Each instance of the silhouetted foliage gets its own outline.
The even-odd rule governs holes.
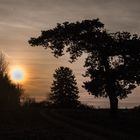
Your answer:
[[[140,48],[139,46],[140,42],[140,38],[136,35],[132,35],[127,32],[108,33],[104,28],[104,24],[99,21],[99,19],[94,19],[92,20],[85,20],[81,22],[72,23],[66,22],[62,24],[57,24],[57,26],[53,29],[45,31],[42,31],[42,35],[37,38],[30,38],[29,43],[33,46],[42,46],[45,48],[50,48],[53,52],[56,57],[63,55],[64,48],[67,47],[66,52],[70,53],[71,62],[73,62],[79,57],[83,54],[83,52],[87,53],[87,57],[85,60],[85,65],[84,65],[87,69],[85,76],[90,77],[91,80],[84,83],[84,87],[91,93],[97,97],[101,96],[102,97],[109,97],[111,110],[113,111],[117,110],[118,106],[118,98],[122,99],[126,97],[135,87],[139,85],[140,81]]]
[[[8,63],[6,62],[4,54],[1,53],[0,56],[0,108],[4,109],[15,108],[20,106],[20,98],[23,92],[23,90],[21,86],[22,85],[12,83],[12,82],[9,77],[8,74],[7,69]]]
[[[51,93],[49,98],[52,103],[53,104],[59,107],[65,107],[63,108],[72,107],[77,107],[79,104],[78,97],[79,99],[78,93],[79,93],[78,89],[76,85],[77,85],[75,78],[75,77],[72,72],[72,70],[67,67],[61,67],[55,70],[54,79],[51,89]]]
[[[21,106],[28,109],[31,107],[35,106],[36,103],[35,98],[33,98],[29,96],[24,94],[21,99]]]

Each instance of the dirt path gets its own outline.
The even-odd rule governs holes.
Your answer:
[[[73,135],[73,140],[77,139],[78,137],[78,139],[87,140],[105,140],[105,138],[101,136],[91,132],[88,132],[88,129],[86,132],[86,128],[90,126],[87,126],[87,125],[80,122],[81,123],[77,123],[77,120],[75,123],[75,121],[68,118],[62,116],[56,113],[53,110],[49,111],[43,110],[39,113],[45,118],[46,118],[46,120],[50,122],[56,126],[58,126],[62,128],[64,129],[62,130],[67,130],[72,137]],[[64,138],[64,140],[68,139],[68,137],[65,137],[65,132],[62,133],[64,134],[62,134]]]
[[[34,109],[30,110],[25,110],[14,112],[1,112],[0,119],[0,140],[54,140],[135,140],[139,139],[139,135],[134,135],[134,133],[127,133],[127,131],[123,131],[123,129],[126,129],[126,126],[131,126],[131,122],[129,125],[124,125],[122,120],[116,121],[116,123],[120,122],[121,123],[117,125],[119,126],[123,126],[118,129],[114,129],[113,124],[114,126],[114,122],[108,118],[103,118],[106,116],[104,115],[99,114],[96,112],[91,112],[80,110],[60,110],[48,109],[50,110],[45,109],[39,110],[41,109]],[[134,131],[139,130],[134,127]],[[106,126],[109,124],[111,127]],[[92,117],[92,113],[94,114]],[[101,116],[100,118],[98,117]]]
[[[120,132],[109,130],[111,129],[106,129],[106,127],[100,126],[96,124],[91,124],[83,122],[79,120],[75,120],[69,117],[57,112],[56,110],[43,110],[39,113],[50,122],[55,125],[60,126],[66,130],[68,130],[73,136],[77,136],[83,140],[107,140],[105,139],[114,140],[131,140],[135,139],[135,136],[129,135],[130,134],[125,134]]]

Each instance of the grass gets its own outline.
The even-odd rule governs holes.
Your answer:
[[[0,140],[6,139],[23,140],[31,140],[29,139],[38,140],[45,140],[43,139],[51,140],[55,139],[56,140],[67,140],[71,139],[76,140],[81,139],[81,140],[85,139],[85,140],[89,139],[102,140],[106,139],[111,140],[119,140],[124,139],[129,140],[133,139],[140,140],[140,133],[139,135],[140,130],[139,126],[140,126],[140,109],[122,109],[118,111],[118,118],[112,118],[109,110],[105,109],[97,109],[81,107],[77,109],[60,109],[50,108],[52,109],[46,108],[34,108],[26,109],[22,108],[18,110],[0,110]]]

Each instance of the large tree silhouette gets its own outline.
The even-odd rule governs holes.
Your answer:
[[[139,43],[140,45],[140,40],[137,35],[132,35],[127,32],[108,33],[104,28],[104,24],[99,21],[99,19],[94,19],[92,20],[85,20],[81,22],[72,23],[66,22],[62,24],[57,24],[57,27],[46,31],[42,31],[42,33],[39,37],[30,39],[29,42],[32,46],[42,46],[46,49],[47,48],[51,48],[53,55],[57,57],[63,55],[64,49],[67,46],[66,52],[70,53],[71,62],[73,62],[84,53],[87,53],[87,57],[85,60],[85,65],[84,65],[87,69],[85,76],[90,77],[90,81],[84,82],[84,87],[91,93],[97,97],[101,96],[102,97],[109,97],[111,110],[114,112],[118,109],[118,98],[122,99],[123,98],[127,97],[128,94],[139,84],[140,80],[140,50]]]
[[[23,87],[22,89],[21,85],[16,84],[11,81],[8,75],[8,69],[7,71],[8,65],[8,64],[5,58],[5,56],[2,52],[0,55],[0,108],[4,109],[15,108],[19,107],[20,105],[20,98],[23,92]]]
[[[79,98],[78,94],[79,92],[77,87],[77,83],[74,75],[72,72],[72,70],[67,67],[61,67],[57,69],[56,68],[54,75],[53,74],[54,79],[51,89],[50,100],[53,104],[59,107],[67,108],[68,107],[77,107],[79,104],[78,98]]]

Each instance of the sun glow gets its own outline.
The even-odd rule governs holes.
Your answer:
[[[24,82],[26,79],[26,74],[25,76],[26,73],[24,69],[22,67],[18,66],[13,66],[10,71],[10,76],[12,81],[20,83]]]

